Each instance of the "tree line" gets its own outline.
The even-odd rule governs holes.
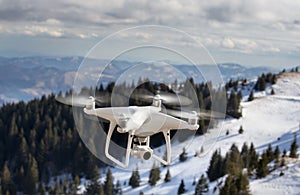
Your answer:
[[[106,165],[100,161],[92,154],[87,149],[81,140],[75,127],[71,108],[56,101],[54,94],[41,97],[28,102],[8,103],[3,105],[0,109],[0,186],[1,192],[13,194],[16,192],[23,192],[29,194],[51,190],[47,185],[50,181],[50,179],[62,174],[68,174],[71,176],[65,180],[58,178],[56,186],[74,186],[78,185],[78,179],[83,177],[90,179],[94,177],[95,170]],[[192,87],[196,93],[198,103],[201,109],[211,109],[212,96],[219,98],[225,89],[213,89],[211,82],[195,84],[193,79],[189,79],[184,83],[178,84],[183,95],[188,94],[190,90],[184,87],[188,85]],[[170,87],[163,84],[159,84],[140,80],[136,87],[134,83],[129,86],[125,83],[120,86],[110,83],[105,87],[101,84],[96,90],[96,94],[98,93],[102,95],[109,96],[115,87],[121,88],[121,91],[128,91],[128,88],[137,88],[136,93],[140,90],[145,89],[156,94],[158,90],[163,91],[173,91]],[[232,92],[227,98],[227,114],[237,117],[241,116],[239,105],[241,98],[241,93]],[[197,135],[203,135],[207,130],[209,121],[201,119]],[[145,103],[141,99],[135,98],[130,98],[130,105],[144,105]],[[83,89],[81,93],[86,93],[92,89]],[[64,95],[70,96],[71,90]]]

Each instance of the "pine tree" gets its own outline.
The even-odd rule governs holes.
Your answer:
[[[286,157],[287,152],[285,148],[283,151],[282,157],[284,157],[282,158]]]
[[[178,189],[178,193],[176,194],[179,194],[177,195],[182,194],[186,192],[184,181],[183,179],[182,179]]]
[[[253,101],[254,99],[254,94],[253,89],[250,93],[249,98],[248,96],[248,101]]]
[[[227,152],[224,165],[225,173],[235,175],[235,176],[239,174],[241,172],[243,165],[239,150],[235,144],[233,144],[229,152]]]
[[[256,174],[258,178],[262,178],[266,176],[266,174],[267,176],[269,172],[268,163],[268,159],[266,154],[265,151],[262,155],[260,160],[259,160],[256,172]]]
[[[223,159],[220,153],[220,151],[216,150],[213,154],[211,160],[210,159],[210,164],[207,171],[207,175],[210,181],[214,181],[220,177],[224,176],[224,170]]]
[[[274,152],[275,166],[276,169],[280,164],[280,158],[279,160],[280,156],[280,150],[278,146],[279,145],[277,145]]]
[[[242,126],[240,126],[238,133],[241,134],[243,134],[244,131]]]
[[[235,184],[235,180],[233,176],[232,175],[228,175],[228,177],[226,178],[224,186],[220,189],[220,193],[218,194],[223,195],[229,195],[238,194],[238,190]]]
[[[249,173],[250,173],[257,168],[258,162],[258,156],[254,147],[254,145],[255,144],[251,143],[249,151],[249,164],[248,169]]]
[[[26,173],[26,183],[24,191],[29,194],[35,194],[37,189],[37,183],[39,180],[39,175],[37,162],[33,156],[31,155],[29,155],[28,166]]]
[[[209,190],[207,180],[203,174],[202,174],[196,186],[195,191],[195,195],[200,195],[204,192],[207,192]]]
[[[114,189],[113,181],[113,177],[110,169],[109,168],[106,175],[106,179],[104,185],[104,190],[106,195],[113,195]]]
[[[89,175],[89,178],[93,180],[97,180],[100,176],[99,169],[97,165],[94,165],[92,173]]]
[[[149,177],[149,181],[148,181],[151,186],[157,185],[156,184],[157,182],[160,178],[160,172],[159,167],[158,167],[154,164],[150,172]]]
[[[200,110],[204,109],[205,107],[204,101],[203,98],[203,93],[201,92],[199,92],[198,99],[199,106]]]
[[[98,183],[97,181],[93,181],[87,186],[86,190],[86,194],[89,195],[93,195],[97,194],[97,195],[102,193],[103,194],[104,194],[103,187],[103,185]],[[101,193],[99,192],[102,191]]]
[[[171,180],[171,175],[169,169],[168,169],[166,173],[164,181],[166,182],[170,182]]]
[[[274,160],[274,155],[271,144],[269,144],[267,150],[266,151],[266,155],[268,160],[268,164],[269,163]]]
[[[249,181],[248,176],[247,174],[243,174],[242,171],[239,175],[239,176],[236,181],[237,191],[238,189],[238,194],[248,195],[250,194],[249,185]]]
[[[235,94],[234,90],[232,90],[229,97],[227,104],[227,114],[232,116],[236,118],[237,118],[241,117],[241,113],[239,111],[239,101],[236,94]]]
[[[46,195],[47,189],[46,191],[46,187],[44,183],[42,183],[41,190],[40,191],[41,195]]]
[[[240,153],[243,163],[243,168],[247,168],[249,167],[250,157],[248,146],[245,142],[242,147],[241,154]]]
[[[298,147],[296,134],[294,137],[294,141],[292,143],[290,148],[290,152],[289,157],[294,158],[298,158],[297,151]]]
[[[280,163],[280,167],[284,167],[285,165],[285,158],[282,158]]]
[[[183,162],[187,160],[187,154],[185,148],[183,148],[183,150],[179,157],[180,162]]]
[[[136,187],[140,186],[140,177],[139,172],[137,167],[136,170],[132,172],[132,174],[129,180],[129,184],[132,188],[136,188]]]
[[[240,89],[237,95],[237,98],[239,105],[242,100],[243,96],[241,91]]]
[[[115,186],[116,186],[115,189],[115,193],[114,194],[118,195],[122,195],[122,190],[121,185],[119,180],[117,180],[117,182]]]
[[[274,158],[277,159],[280,157],[280,150],[278,145],[277,145],[274,152]]]
[[[104,187],[103,184],[100,184],[99,191],[98,190],[98,195],[105,195]]]
[[[271,95],[275,95],[275,92],[273,88],[272,87],[271,94]]]
[[[90,180],[91,178],[91,183],[88,185],[87,190],[87,194],[99,194],[99,192],[101,184],[98,183],[98,178],[100,177],[99,170],[98,166],[96,165],[95,165],[92,172],[89,175]],[[75,186],[78,186],[78,181],[76,181],[77,185]]]
[[[1,183],[3,192],[9,191],[12,190],[13,186],[13,183],[10,171],[9,170],[7,163],[5,163],[3,168],[2,170],[2,174],[0,180],[2,177]]]

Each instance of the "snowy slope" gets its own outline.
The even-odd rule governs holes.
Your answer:
[[[240,148],[245,141],[250,145],[252,141],[256,147],[257,151],[261,152],[267,148],[268,144],[272,144],[274,149],[277,144],[282,152],[284,148],[288,151],[295,134],[299,134],[298,139],[298,143],[300,143],[299,121],[300,121],[300,74],[284,74],[278,80],[277,84],[272,86],[275,91],[275,96],[268,95],[271,88],[267,88],[267,93],[258,93],[254,95],[258,98],[251,102],[242,102],[243,117],[239,119],[229,119],[218,124],[215,128],[210,130],[211,134],[201,136],[189,141],[182,143],[173,144],[172,149],[173,154],[177,155],[181,153],[183,147],[189,146],[187,152],[189,157],[187,161],[182,164],[174,155],[172,164],[169,168],[171,173],[172,180],[168,183],[163,183],[167,168],[160,167],[161,173],[161,179],[155,187],[148,186],[149,169],[144,169],[140,166],[141,186],[133,189],[128,185],[128,181],[131,175],[131,170],[123,170],[116,168],[112,169],[115,181],[119,179],[122,185],[125,180],[126,184],[122,186],[123,194],[136,195],[141,191],[145,194],[177,194],[177,190],[181,179],[184,179],[186,189],[188,190],[186,194],[193,194],[195,188],[192,184],[194,179],[198,180],[201,175],[206,172],[212,153],[217,149],[221,149],[222,154],[225,154],[234,142]],[[273,172],[264,179],[250,181],[250,189],[252,194],[300,194],[300,161],[296,160],[290,162],[284,176],[280,177],[278,171]],[[195,151],[200,149],[204,140],[208,140],[209,136],[217,132],[219,132],[219,136],[213,147],[206,151],[202,157],[194,157]],[[208,194],[213,194],[213,189],[216,185],[216,182],[209,184],[210,189]],[[239,134],[238,129],[242,125],[244,130],[244,134]],[[229,130],[229,135],[225,135],[227,130]]]

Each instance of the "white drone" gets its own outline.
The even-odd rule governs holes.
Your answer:
[[[79,98],[66,101],[66,98],[57,98],[57,100],[65,104],[76,106],[86,106],[83,110],[87,115],[99,117],[110,121],[110,124],[106,139],[105,148],[105,153],[106,157],[121,167],[128,168],[130,155],[140,159],[147,160],[153,157],[155,159],[165,165],[170,165],[171,161],[171,149],[170,130],[186,129],[191,130],[197,130],[199,127],[198,123],[199,117],[205,117],[209,118],[212,117],[210,113],[184,112],[175,110],[171,110],[166,113],[162,108],[162,102],[171,98],[161,95],[156,95],[153,97],[153,103],[149,106],[110,107],[95,108],[95,98],[90,96],[88,100],[86,99]],[[122,162],[109,153],[109,149],[112,135],[115,129],[120,133],[128,133],[128,141],[126,150],[125,163]],[[166,145],[166,160],[156,155],[150,147],[150,136],[158,133],[162,132],[164,136]],[[181,96],[181,100],[190,101],[188,98]],[[187,121],[180,119],[184,117]]]

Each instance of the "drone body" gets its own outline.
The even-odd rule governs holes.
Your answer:
[[[171,153],[170,130],[184,129],[195,130],[199,129],[197,114],[193,115],[186,121],[172,116],[162,112],[162,104],[160,96],[156,95],[153,99],[153,104],[150,106],[143,106],[115,107],[95,108],[95,103],[92,97],[90,98],[91,102],[84,107],[84,112],[88,115],[99,117],[111,121],[107,135],[105,147],[105,153],[106,157],[123,168],[127,168],[129,164],[130,153],[135,157],[147,160],[152,157],[157,160],[166,165],[171,164]],[[128,141],[126,151],[125,162],[123,163],[108,153],[112,134],[116,127],[119,133],[128,133]],[[150,136],[160,132],[162,132],[165,138],[167,153],[166,160],[163,159],[154,154],[152,149],[150,147]]]

